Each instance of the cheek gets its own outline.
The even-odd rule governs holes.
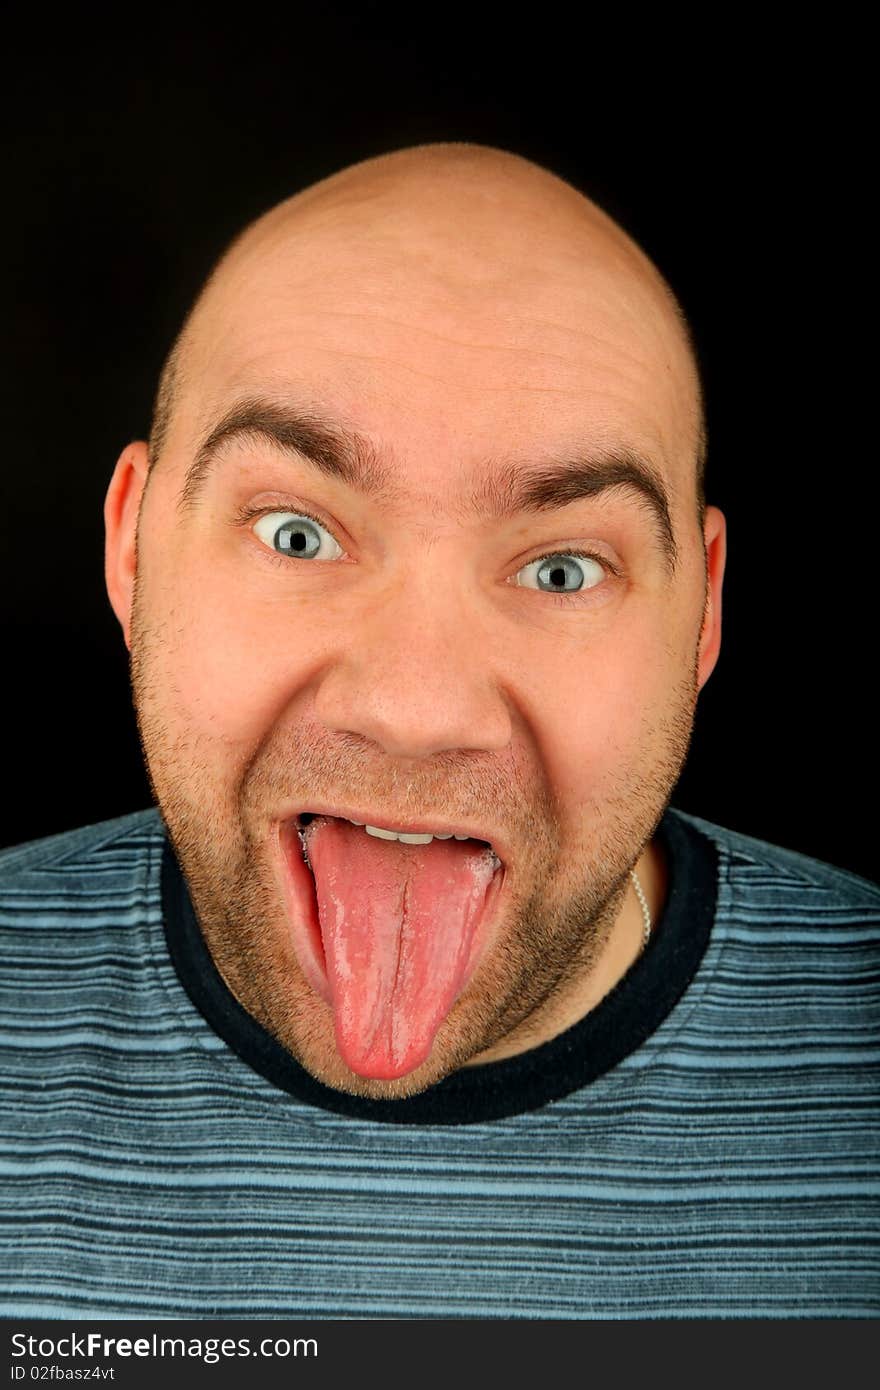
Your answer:
[[[602,802],[619,791],[622,783],[647,757],[658,756],[669,712],[678,701],[684,672],[683,661],[659,626],[646,622],[619,626],[612,642],[585,643],[577,649],[558,650],[554,662],[543,667],[539,704],[542,712],[537,722],[543,763],[563,807],[582,806],[585,800]]]
[[[292,604],[255,592],[214,568],[202,567],[168,576],[158,590],[155,603],[146,595],[147,618],[150,624],[149,663],[158,678],[152,688],[163,692],[167,718],[183,733],[198,741],[237,747],[249,754],[307,687],[321,664],[321,624],[307,620]]]

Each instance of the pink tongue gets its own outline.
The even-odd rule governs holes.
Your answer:
[[[488,849],[474,841],[436,840],[419,847],[376,838],[346,821],[320,816],[306,830],[307,851],[316,886],[318,912],[335,1021],[337,1047],[344,1061],[354,1071],[366,1077],[388,1079],[409,1073],[428,1057],[436,1033],[464,986],[473,933],[497,862]]]

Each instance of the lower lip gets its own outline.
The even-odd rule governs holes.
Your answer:
[[[303,858],[299,835],[295,822],[286,822],[277,826],[277,856],[279,863],[278,877],[296,954],[308,983],[325,1002],[333,1004],[328,979],[313,876]],[[468,955],[461,978],[459,997],[467,986],[494,940],[501,915],[500,901],[506,880],[506,869],[503,865],[496,870],[488,889],[482,912],[474,930]]]

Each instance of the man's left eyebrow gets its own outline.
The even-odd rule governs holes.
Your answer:
[[[627,492],[646,507],[656,528],[658,541],[669,572],[674,573],[679,555],[672,524],[668,494],[659,469],[647,459],[626,448],[588,451],[584,455],[526,470],[517,464],[508,464],[486,476],[471,494],[467,506],[472,513],[487,517],[509,517],[521,512],[543,512],[561,509],[574,502],[612,492]]]

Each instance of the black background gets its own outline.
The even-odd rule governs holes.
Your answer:
[[[860,190],[870,166],[856,63],[864,39],[841,29],[778,29],[720,10],[677,27],[668,17],[651,33],[634,12],[615,34],[599,28],[593,10],[544,6],[521,12],[495,4],[414,9],[330,4],[317,11],[293,3],[282,10],[124,10],[69,15],[15,6],[5,9],[3,267],[9,302],[3,344],[3,586],[6,651],[2,844],[10,844],[140,808],[149,800],[128,692],[127,655],[103,588],[102,500],[118,454],[129,439],[146,436],[158,367],[212,261],[244,223],[279,199],[357,159],[426,140],[467,139],[506,147],[543,163],[595,198],[639,240],[677,290],[695,330],[708,396],[710,443],[707,495],[729,518],[722,659],[701,697],[691,756],[673,802],[694,813],[869,875],[875,875],[873,789],[873,472],[856,372],[867,278],[859,238],[866,214]]]

